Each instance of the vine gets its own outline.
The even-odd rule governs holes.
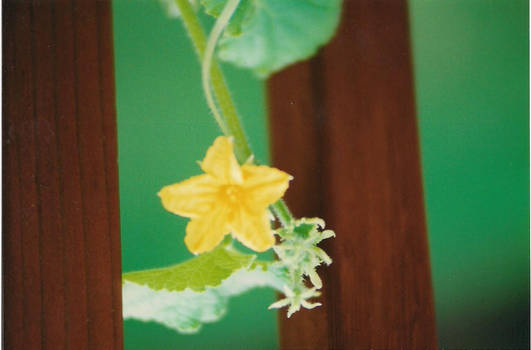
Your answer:
[[[319,296],[323,284],[315,269],[322,264],[329,265],[333,261],[318,245],[321,241],[336,236],[332,230],[325,230],[324,220],[317,218],[295,219],[282,198],[289,185],[290,175],[277,169],[256,164],[233,101],[215,55],[216,48],[220,47],[219,56],[240,66],[252,69],[259,75],[265,76],[291,63],[309,56],[321,45],[329,40],[336,27],[340,8],[340,0],[296,0],[289,2],[274,0],[203,0],[201,4],[207,14],[218,17],[207,39],[196,12],[188,0],[174,0],[201,64],[201,81],[206,101],[223,135],[217,138],[200,164],[204,174],[164,187],[159,193],[163,207],[176,215],[190,218],[184,241],[189,250],[199,256],[173,266],[123,274],[124,317],[155,321],[184,333],[196,332],[203,323],[216,321],[225,313],[228,299],[251,288],[267,286],[285,294],[284,298],[272,304],[270,308],[288,307],[288,318],[302,307],[312,309],[322,304],[309,300]],[[256,260],[256,255],[245,254],[237,250],[230,236],[257,252],[273,249],[279,259],[273,262]],[[264,20],[280,27],[279,33],[287,33],[285,38],[267,37],[274,34],[260,29]],[[280,228],[271,230],[269,209],[280,223]],[[291,20],[303,18],[300,28],[293,33]],[[270,51],[256,49],[256,42],[268,43]],[[314,31],[320,24],[322,32],[309,38],[304,34]],[[284,53],[286,43],[296,43],[295,49]]]

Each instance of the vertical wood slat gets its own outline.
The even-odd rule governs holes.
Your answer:
[[[4,271],[11,272],[3,274],[3,290],[15,290],[19,293],[3,293],[3,305],[4,315],[9,315],[10,327],[4,327],[4,339],[10,339],[4,344],[9,344],[16,349],[23,349],[24,316],[24,305],[22,291],[24,287],[24,282],[22,256],[22,226],[20,220],[13,220],[7,224],[6,218],[15,217],[21,217],[21,196],[18,190],[20,188],[19,177],[18,150],[16,146],[17,132],[13,121],[6,118],[20,102],[20,95],[16,93],[19,85],[14,85],[9,89],[3,89],[2,121],[3,158],[3,174],[2,178],[3,188],[3,248],[2,255]],[[6,82],[15,80],[15,72],[13,68],[16,60],[15,47],[14,25],[11,8],[4,8],[3,29],[4,36],[3,45],[3,84],[5,88]],[[9,226],[11,233],[7,235],[5,228]],[[5,39],[8,35],[13,38],[9,41]],[[4,316],[4,325],[7,320]]]
[[[32,82],[34,135],[36,142],[35,146],[36,168],[36,183],[38,190],[38,196],[35,200],[38,208],[40,264],[41,274],[40,278],[42,307],[41,312],[41,348],[46,349],[54,349],[61,348],[65,343],[65,337],[63,261],[62,255],[56,252],[63,252],[63,236],[57,233],[62,232],[62,204],[59,196],[60,178],[56,141],[56,112],[54,96],[55,88],[55,64],[52,51],[55,33],[53,29],[51,1],[46,0],[34,1],[30,9],[32,32],[31,38],[32,54],[31,58],[34,77]],[[36,30],[40,31],[36,38]]]
[[[268,86],[273,134],[273,158],[276,165],[294,175],[293,188],[288,191],[288,203],[297,209],[295,214],[323,216],[338,236],[326,246],[334,260],[332,267],[321,270],[324,275],[324,309],[319,313],[307,312],[288,320],[281,313],[281,347],[287,349],[370,349],[436,349],[435,327],[417,134],[406,1],[349,0],[344,2],[343,18],[337,36],[314,62],[311,72],[293,67],[272,78]],[[299,138],[301,117],[292,109],[294,104],[307,113],[305,127],[319,131],[303,139]],[[319,160],[311,160],[312,167],[304,167],[312,153],[319,155]],[[299,96],[294,91],[312,95],[311,99]],[[301,189],[294,188],[302,178]],[[321,117],[311,110],[322,110]],[[299,212],[299,206],[310,212]],[[311,73],[312,79],[302,78]]]
[[[96,7],[100,41],[98,41],[100,92],[103,138],[103,143],[106,172],[107,207],[109,220],[109,231],[120,233],[119,195],[118,176],[118,162],[116,114],[114,75],[114,68],[112,12],[109,8],[109,2],[97,1]],[[121,297],[122,293],[121,266],[121,242],[119,234],[110,234],[111,257],[119,257],[111,260],[112,291],[114,322],[114,349],[123,349],[123,326]],[[104,36],[107,40],[101,40]]]
[[[4,348],[13,349],[122,349],[122,338],[117,160],[110,2],[47,0],[22,1],[4,0],[3,106],[4,120],[3,144],[4,160],[3,182],[5,190],[3,228],[4,250]]]
[[[20,239],[21,245],[21,256],[22,290],[17,291],[22,295],[22,315],[33,314],[33,319],[23,318],[23,334],[19,335],[22,341],[23,348],[41,349],[40,339],[42,335],[42,312],[40,250],[40,225],[39,221],[40,209],[37,202],[38,194],[37,188],[35,130],[34,91],[33,50],[31,36],[33,15],[31,5],[25,2],[17,3],[17,8],[21,13],[17,21],[12,22],[17,41],[14,47],[14,66],[20,65],[26,68],[22,70],[14,69],[13,75],[16,79],[13,83],[13,103],[10,103],[10,111],[16,111],[19,118],[10,125],[16,137],[8,146],[18,151],[16,160],[18,169],[19,187],[15,189],[11,189],[11,193],[18,192],[20,209],[20,215],[18,219],[21,228],[20,236],[13,239]],[[8,229],[4,229],[3,236],[9,235]],[[3,117],[11,122],[8,114]],[[10,86],[10,82],[6,82],[6,87]],[[9,262],[5,261],[7,270]],[[5,287],[6,294],[9,286]],[[10,218],[5,218],[8,223]]]

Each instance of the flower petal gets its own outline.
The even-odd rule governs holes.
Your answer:
[[[166,210],[178,215],[191,218],[200,216],[208,212],[211,208],[216,198],[219,186],[219,182],[210,175],[206,174],[204,175],[194,176],[189,179],[179,183],[163,187],[158,194],[161,198],[162,204]]]
[[[224,183],[229,183],[240,184],[242,181],[242,175],[240,167],[233,152],[233,147],[232,140],[227,137],[221,136],[216,138],[213,145],[208,150],[205,157],[201,163],[202,170],[218,179]]]
[[[216,247],[223,239],[225,235],[229,233],[229,228],[227,224],[227,209],[223,207],[218,207],[206,214],[206,215],[196,218],[191,219],[186,228],[185,244],[190,251],[195,254],[198,254],[209,251]]]
[[[285,299],[281,299],[275,302],[268,307],[268,309],[276,309],[284,307],[290,304],[290,300],[287,298],[283,298]]]
[[[240,168],[242,169],[244,181],[242,186],[246,191],[246,196],[250,199],[248,205],[258,209],[262,209],[275,202],[281,198],[289,186],[289,181],[293,178],[288,174],[273,167],[264,166],[244,165]]]
[[[247,210],[244,206],[240,206],[238,211],[234,213],[231,221],[229,225],[234,237],[238,239],[242,244],[255,251],[260,252],[264,251],[270,248],[274,245],[275,241],[271,227],[267,210],[263,210],[258,213]]]

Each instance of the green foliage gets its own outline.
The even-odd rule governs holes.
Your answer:
[[[341,6],[341,0],[242,0],[227,29],[220,41],[218,52],[220,58],[241,67],[251,69],[259,75],[264,77],[293,63],[310,57],[316,52],[318,48],[328,42],[334,33],[338,23]],[[200,0],[207,14],[217,17],[220,13],[227,0]]]
[[[248,20],[252,13],[249,0],[242,0],[239,5],[235,12],[232,16],[230,21],[226,29],[227,33],[233,36],[237,36],[241,34],[242,29],[242,25]],[[205,12],[211,16],[218,17],[226,4],[227,0],[201,0],[201,5],[203,5]]]
[[[260,287],[269,287],[285,294],[285,298],[271,305],[270,309],[288,306],[288,317],[302,307],[313,308],[321,304],[308,301],[320,295],[321,281],[314,269],[322,263],[330,264],[331,260],[326,253],[316,246],[321,240],[335,236],[331,230],[323,230],[324,222],[319,219],[302,219],[294,221],[291,226],[279,229],[275,232],[281,237],[281,243],[273,247],[280,261],[269,262],[255,261],[256,256],[242,253],[235,250],[228,240],[213,250],[176,265],[168,267],[127,273],[123,275],[123,319],[131,318],[143,321],[155,321],[182,333],[196,333],[203,324],[219,320],[226,312],[229,299],[250,289]],[[315,287],[308,289],[303,281],[303,276],[308,276]]]
[[[182,291],[188,289],[197,292],[202,292],[208,287],[215,287],[219,285],[235,271],[249,266],[256,257],[255,255],[250,255],[244,254],[222,245],[210,252],[198,256],[182,263],[168,267],[127,273],[123,275],[123,282],[128,281],[140,285],[145,285],[154,290]]]
[[[183,333],[196,333],[204,323],[218,321],[226,312],[229,298],[256,287],[269,287],[285,293],[285,298],[273,303],[270,308],[277,308],[288,306],[288,317],[303,307],[311,309],[321,304],[308,301],[320,295],[321,281],[314,268],[323,263],[328,265],[332,262],[328,255],[316,245],[323,240],[335,236],[331,230],[324,230],[324,222],[320,219],[302,219],[294,221],[289,227],[281,228],[275,232],[280,236],[281,243],[273,247],[280,261],[271,262],[255,261],[256,256],[242,253],[235,250],[228,240],[213,250],[176,265],[168,267],[127,273],[123,275],[123,317],[146,321],[154,321]],[[303,276],[308,276],[314,287],[306,288]]]
[[[281,291],[285,283],[282,273],[275,263],[261,262],[253,262],[255,256],[241,253],[234,251],[231,246],[222,245],[212,251],[193,258],[183,263],[169,267],[123,274],[123,313],[124,319],[130,318],[145,321],[153,321],[157,322],[182,333],[194,333],[198,331],[202,324],[219,320],[226,312],[229,298],[256,287],[269,287]]]
[[[313,285],[319,290],[322,286],[322,282],[315,270],[317,266],[323,264],[330,265],[333,261],[322,249],[316,246],[321,241],[328,238],[335,237],[334,231],[328,230],[321,231],[325,224],[323,220],[318,218],[305,218],[295,221],[292,227],[281,228],[276,232],[281,238],[281,243],[273,247],[281,262],[296,271],[295,275],[301,274],[309,277]]]
[[[175,0],[159,0],[160,4],[162,5],[166,12],[169,17],[176,18],[181,16],[180,10],[179,9],[175,2]],[[197,0],[188,0],[191,6],[195,9],[196,9],[200,6],[199,5]]]
[[[318,218],[304,218],[294,221],[291,225],[278,229],[276,232],[280,238],[281,242],[273,247],[273,248],[279,259],[279,264],[287,282],[283,287],[285,298],[278,301],[270,306],[270,308],[280,308],[288,305],[288,318],[302,307],[309,309],[314,308],[322,304],[310,302],[309,299],[320,296],[320,294],[317,290],[322,288],[322,282],[316,271],[317,266],[323,264],[330,265],[333,261],[322,249],[317,246],[322,240],[336,236],[332,230],[324,230],[325,224],[323,220]],[[314,288],[308,288],[304,280],[304,276],[308,277]]]

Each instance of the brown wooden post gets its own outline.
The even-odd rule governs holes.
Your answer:
[[[322,309],[300,312],[287,321],[284,313],[280,313],[281,347],[287,349],[436,349],[436,337],[422,188],[409,35],[407,5],[405,0],[345,0],[342,21],[337,36],[318,58],[292,67],[273,77],[268,86],[270,105],[274,165],[293,174],[295,178],[286,199],[297,215],[324,217],[337,236],[326,247],[334,260],[333,266],[319,270],[325,281]]]
[[[4,186],[3,247],[4,335],[3,344],[5,349],[122,349],[121,284],[117,159],[111,15],[110,1],[37,0],[31,1],[3,0],[3,35],[3,182]]]

